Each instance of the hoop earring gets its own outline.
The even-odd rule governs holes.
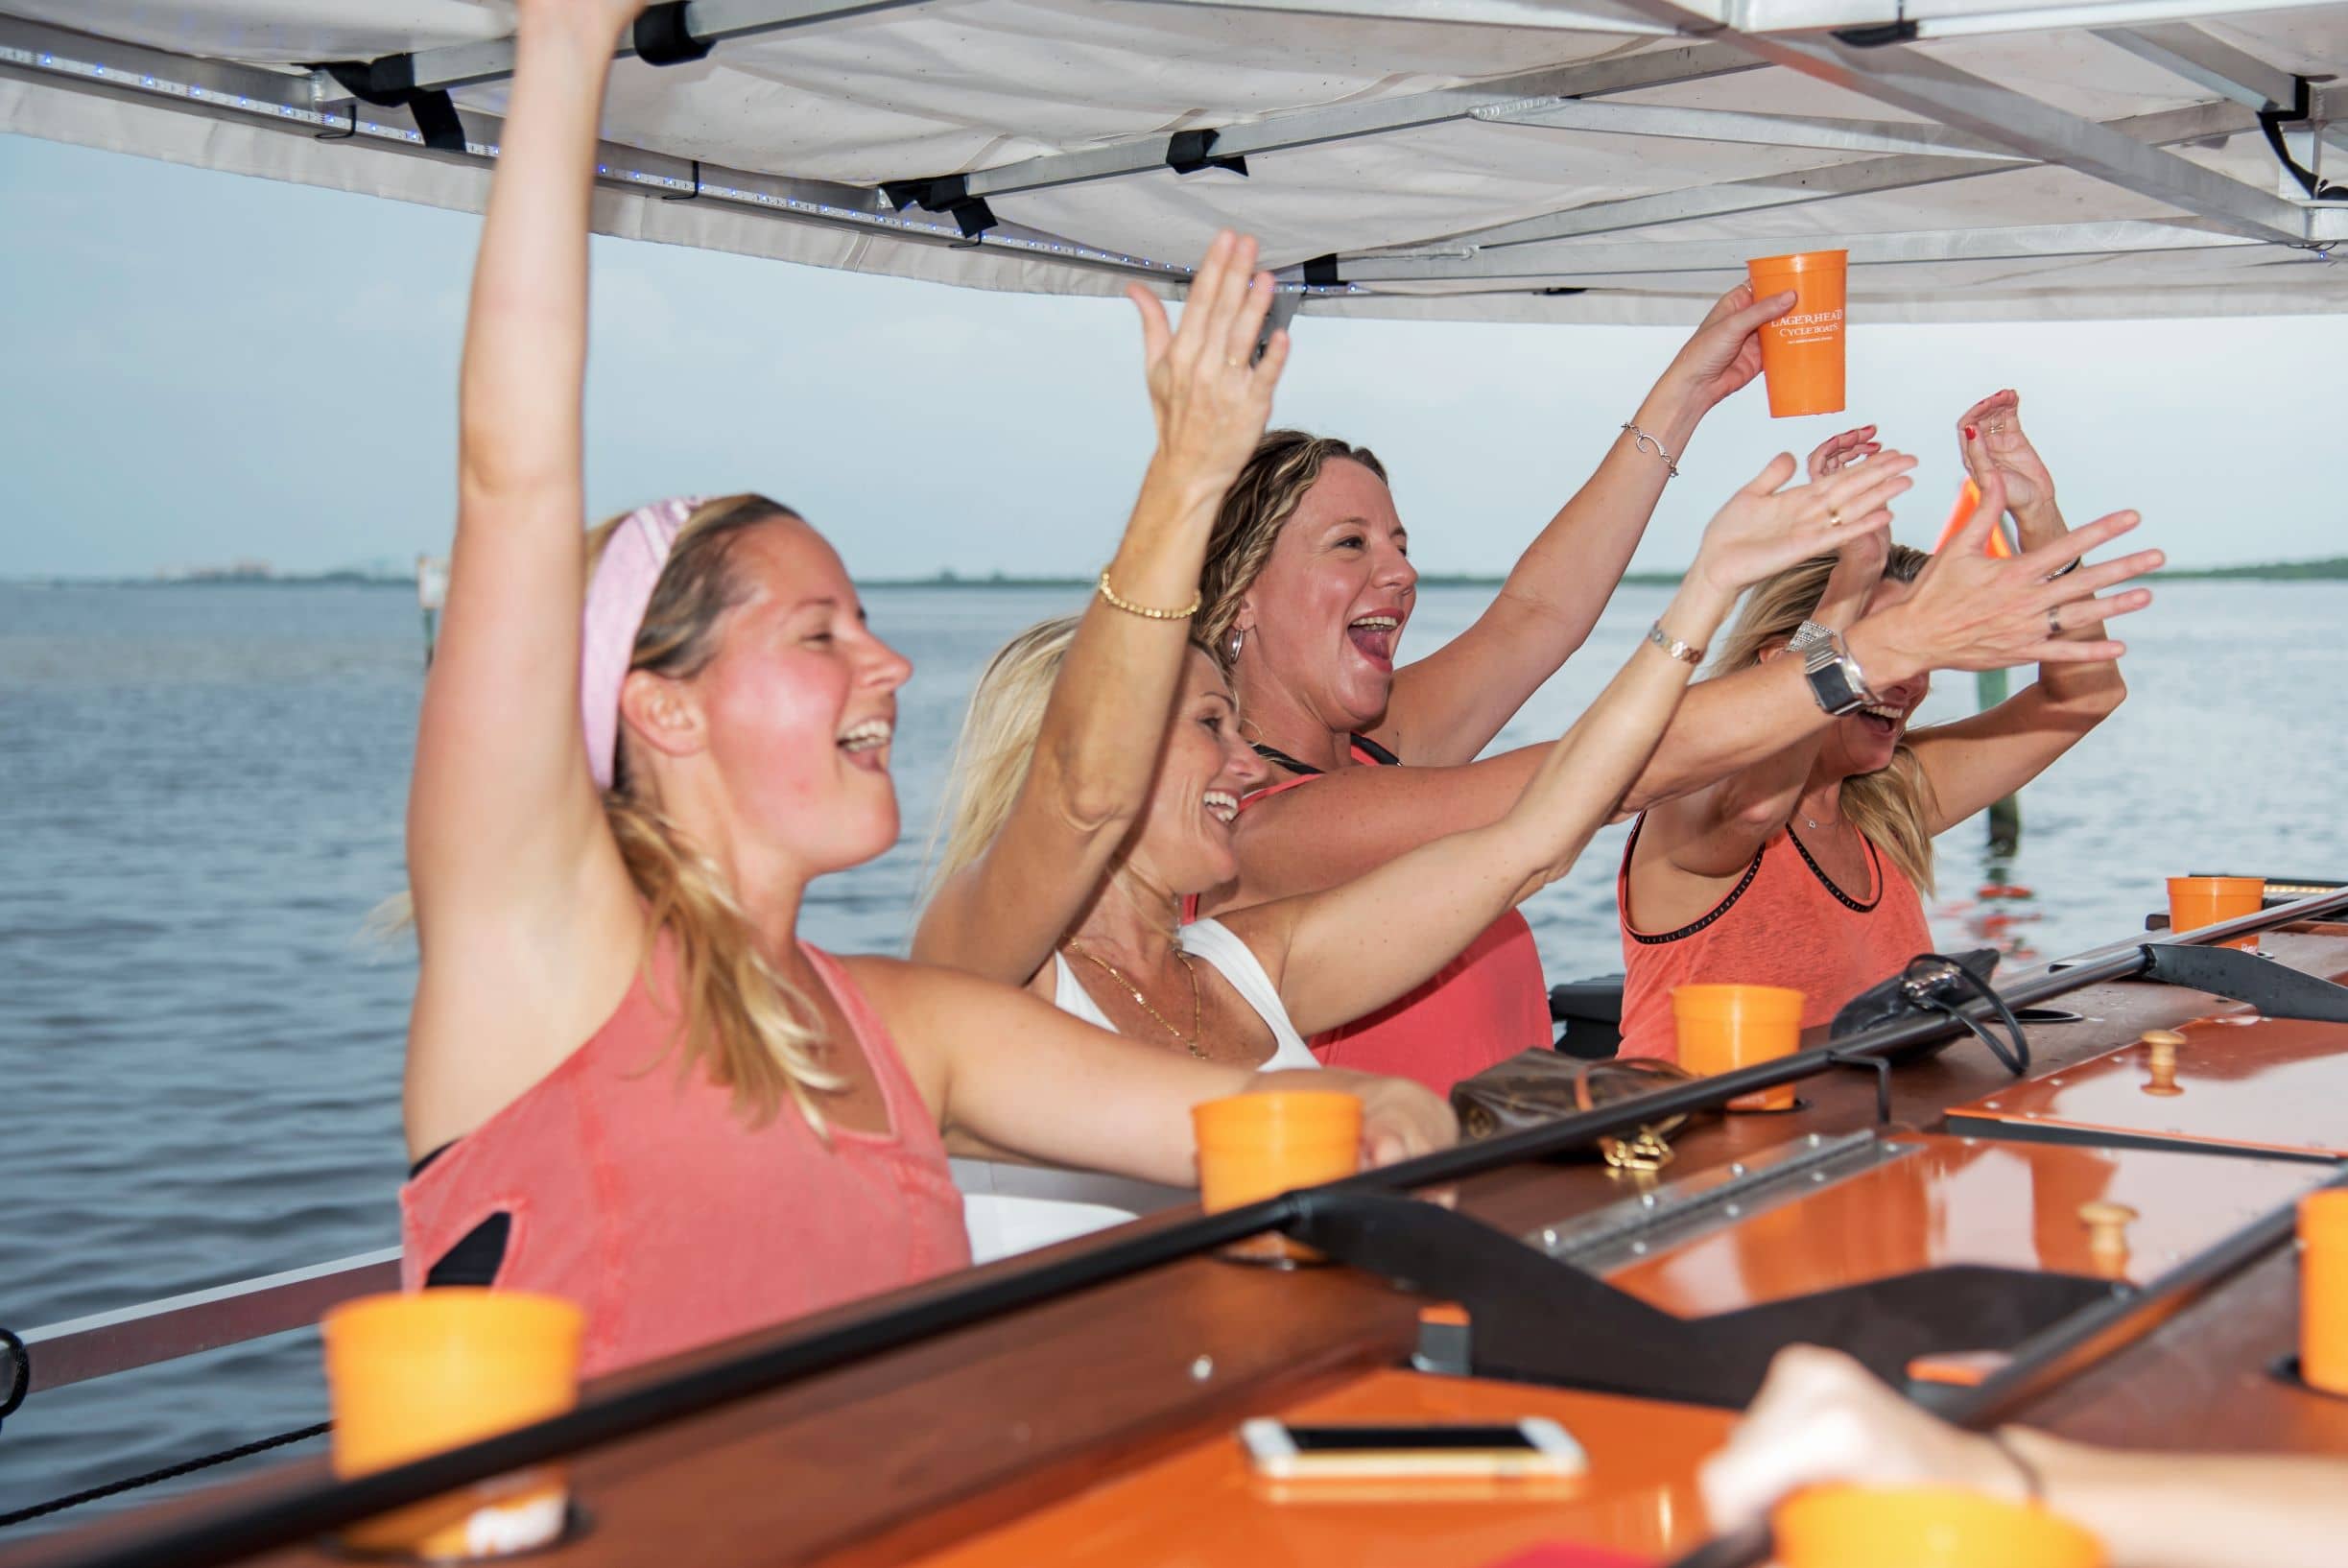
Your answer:
[[[1239,658],[1244,644],[1245,631],[1240,630],[1234,630],[1229,642],[1229,656],[1234,662]]]

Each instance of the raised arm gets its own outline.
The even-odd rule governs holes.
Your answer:
[[[2120,706],[2126,689],[2117,662],[2119,644],[2105,642],[2101,617],[2107,607],[2085,599],[2057,607],[2050,626],[2059,626],[2063,641],[2111,647],[2114,656],[2097,660],[2042,662],[2034,684],[1973,718],[1921,731],[1909,741],[1932,787],[1935,814],[1932,829],[1936,834],[2007,796],[2036,776]],[[1958,440],[1967,468],[1985,495],[1993,482],[2000,487],[2025,553],[2055,545],[2068,532],[2055,499],[2052,479],[2021,425],[2018,393],[2005,390],[1973,406],[1959,421]],[[2114,610],[2149,603],[2149,591],[2138,591],[2115,603]],[[2146,553],[2156,567],[2164,558],[2155,551]]]
[[[1396,672],[1381,737],[1396,742],[1413,764],[1445,766],[1472,761],[1536,690],[1587,639],[1632,557],[1672,470],[1656,444],[1676,461],[1709,409],[1751,380],[1759,368],[1758,328],[1792,306],[1791,293],[1755,302],[1749,288],[1742,284],[1719,300],[1629,419],[1651,442],[1643,448],[1630,431],[1620,433],[1592,477],[1563,505],[1522,556],[1492,604],[1474,625],[1440,650]]]
[[[1187,615],[1149,616],[1123,609],[1097,592],[1083,615],[1050,697],[1025,779],[1006,824],[977,860],[950,874],[924,912],[914,938],[913,956],[1018,986],[1036,973],[1094,891],[1146,800],[1184,661],[1192,622]],[[1286,332],[1274,333],[1260,362],[1249,363],[1271,298],[1270,274],[1254,273],[1255,240],[1219,234],[1196,276],[1178,330],[1170,332],[1162,306],[1139,287],[1128,291],[1142,313],[1148,380],[1159,441],[1107,579],[1119,599],[1170,612],[1195,603],[1216,507],[1265,428],[1288,345]]]
[[[1641,857],[1659,855],[1678,870],[1701,877],[1724,877],[1743,870],[1767,836],[1789,818],[1828,731],[1822,724],[1780,750],[1707,787],[1651,806],[1640,838]],[[1870,596],[1882,577],[1889,546],[1887,532],[1870,531],[1840,541],[1836,562],[1809,621],[1846,635],[1863,614]],[[1813,476],[1838,471],[1847,463],[1881,451],[1868,440],[1870,426],[1830,440],[1810,456]],[[1902,473],[1912,467],[1914,460],[1895,451],[1883,460]],[[1764,653],[1765,662],[1789,657],[1783,646]]]
[[[581,405],[585,352],[588,210],[602,93],[621,30],[638,8],[632,0],[526,0],[520,8],[515,77],[476,270],[462,369],[458,517],[448,598],[422,707],[407,821],[408,867],[424,965],[410,1041],[410,1131],[467,1128],[593,1029],[628,980],[624,960],[611,985],[581,983],[606,951],[624,951],[642,924],[586,759],[578,698],[583,558]]]
[[[458,515],[447,602],[422,706],[408,820],[408,853],[420,930],[427,944],[441,915],[477,902],[500,903],[550,890],[556,870],[581,862],[606,834],[582,741],[578,690],[583,558],[581,403],[586,348],[588,209],[603,90],[620,31],[635,5],[538,3],[521,6],[515,79],[475,273],[461,375]]]
[[[2327,1568],[2339,1560],[2339,1542],[2348,1532],[2348,1461],[2330,1457],[2137,1454],[2067,1442],[2028,1429],[2004,1428],[1999,1440],[1948,1425],[1902,1398],[1845,1354],[1796,1344],[1777,1354],[1766,1383],[1726,1446],[1705,1461],[1700,1478],[1714,1531],[1734,1531],[1759,1518],[1774,1501],[1807,1485],[1840,1482],[1868,1485],[1951,1485],[2017,1503],[2037,1490],[2045,1507],[2099,1536],[2114,1568]]]
[[[2048,634],[2048,613],[2154,569],[2164,558],[2158,551],[2144,551],[2055,578],[2051,575],[2137,525],[2134,513],[2116,513],[2055,538],[2011,561],[1982,555],[1982,544],[2004,503],[1985,489],[1983,502],[1962,532],[1925,568],[1909,599],[1860,620],[1844,640],[1870,684],[1880,689],[1935,671],[2004,668],[2019,663],[2091,663],[2112,660],[2123,651],[2120,643]],[[1699,789],[1824,730],[1830,721],[1814,701],[1798,661],[1781,658],[1704,681],[1692,689],[1654,757],[1624,801],[1626,813]],[[2136,589],[2098,601],[2095,614],[2100,619],[2140,609],[2150,594]]]
[[[1494,822],[1515,800],[1553,743],[1542,743],[1455,768],[1350,768],[1251,807],[1240,820],[1236,839],[1243,867],[1241,881],[1208,902],[1212,914],[1335,886],[1442,835]],[[2000,668],[2026,661],[2088,662],[2115,657],[2119,644],[2048,638],[2046,612],[2152,569],[2161,557],[2146,551],[2047,581],[2059,567],[2135,526],[2132,516],[2119,513],[2065,535],[2014,562],[1980,555],[1989,517],[1978,513],[1963,543],[1929,565],[1909,599],[1860,620],[1845,641],[1869,681],[1884,687],[1933,670]],[[1798,661],[1779,658],[1691,686],[1651,756],[1616,809],[1624,816],[1698,789],[1823,733],[1831,722],[1814,701]],[[2141,607],[2149,596],[2130,591],[2099,601],[2098,614],[2108,617]]]
[[[1406,993],[1452,959],[1500,914],[1566,872],[1646,762],[1684,692],[1695,660],[1666,651],[1672,641],[1698,656],[1744,587],[1859,534],[1881,535],[1890,524],[1889,502],[1909,485],[1897,463],[1872,464],[1791,490],[1782,489],[1794,464],[1783,456],[1733,498],[1709,526],[1695,561],[1656,626],[1598,700],[1542,757],[1512,807],[1495,822],[1428,843],[1345,885],[1230,916],[1271,972],[1293,1022],[1307,1033],[1340,1024]]]

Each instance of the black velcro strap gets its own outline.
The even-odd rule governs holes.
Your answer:
[[[1836,39],[1853,48],[1869,49],[1915,41],[1919,35],[1918,25],[1913,19],[1904,19],[1891,23],[1838,30],[1832,34]]]
[[[2273,154],[2312,201],[2348,200],[2348,187],[2320,180],[2314,171],[2301,164],[2292,156],[2280,130],[2284,125],[2311,122],[2312,111],[2311,79],[2295,76],[2295,102],[2291,107],[2262,109],[2257,116],[2262,134]]]
[[[984,199],[969,194],[965,175],[882,182],[881,191],[891,206],[901,210],[916,206],[953,219],[965,238],[976,239],[1000,223]]]
[[[672,0],[648,7],[633,22],[632,44],[638,59],[657,67],[703,59],[710,52],[714,42],[696,37],[686,27],[686,0]]]
[[[1245,155],[1213,156],[1212,151],[1220,132],[1214,130],[1196,130],[1175,132],[1170,138],[1165,157],[1166,165],[1177,174],[1187,175],[1208,168],[1227,170],[1243,177],[1248,175]]]
[[[410,108],[425,145],[438,151],[462,153],[468,150],[462,125],[446,89],[420,89],[415,86],[413,55],[402,54],[367,61],[323,62],[322,67],[342,88],[363,103],[381,107]]]
[[[1339,274],[1339,261],[1335,252],[1304,261],[1302,265],[1302,275],[1305,285],[1315,287],[1328,287],[1340,286],[1341,280]]]

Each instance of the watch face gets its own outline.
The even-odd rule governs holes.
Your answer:
[[[1864,695],[1852,678],[1853,667],[1849,659],[1832,659],[1806,671],[1814,695],[1823,710],[1838,717],[1854,711],[1864,704]]]

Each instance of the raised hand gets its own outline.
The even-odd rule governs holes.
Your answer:
[[[1224,230],[1216,236],[1195,274],[1178,327],[1171,327],[1162,302],[1137,284],[1125,291],[1141,315],[1146,373],[1162,461],[1186,478],[1212,486],[1218,494],[1232,481],[1254,448],[1269,420],[1273,392],[1290,351],[1287,332],[1273,332],[1259,360],[1254,352],[1275,292],[1271,274],[1254,270],[1258,249],[1256,239]]]
[[[1810,480],[1817,481],[1838,471],[1849,463],[1874,457],[1884,449],[1872,439],[1878,428],[1870,423],[1830,438],[1810,453],[1806,461],[1806,469]]]
[[[1977,487],[1983,487],[1992,472],[2003,478],[2007,505],[2019,517],[2038,514],[2054,505],[2054,487],[2050,472],[2023,429],[2017,391],[2004,390],[1976,403],[1959,417],[1957,429],[1961,460]]]
[[[1666,379],[1679,379],[1688,389],[1699,408],[1708,409],[1748,384],[1761,370],[1760,327],[1791,309],[1798,297],[1790,290],[1757,301],[1749,284],[1740,284],[1721,297],[1672,363]]]
[[[1891,522],[1890,503],[1913,486],[1907,476],[1917,459],[1893,450],[1794,489],[1783,488],[1795,472],[1792,456],[1781,453],[1755,480],[1738,491],[1708,525],[1691,571],[1729,597],[1802,560],[1856,545],[1861,536],[1883,534]]]
[[[2115,512],[2008,560],[1986,556],[1985,541],[2006,505],[2004,475],[1993,468],[1980,483],[1981,500],[1971,517],[1919,576],[1911,597],[1888,610],[1894,641],[1923,669],[1988,670],[2034,662],[2095,662],[2120,658],[2126,649],[2118,641],[2066,639],[2065,631],[2146,607],[2151,601],[2149,590],[2136,589],[2099,598],[2099,592],[2156,569],[2166,561],[2160,550],[2143,550],[2110,562],[2083,567],[2056,578],[2052,574],[2140,523],[2135,511]]]

